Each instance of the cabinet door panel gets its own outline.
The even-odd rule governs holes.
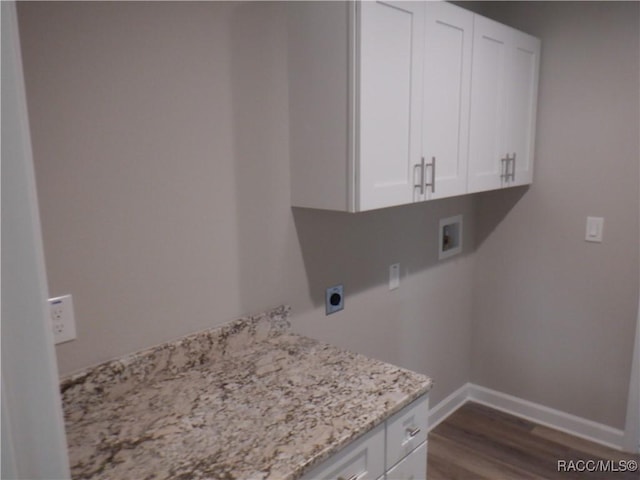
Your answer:
[[[386,478],[388,480],[427,480],[427,442],[423,442],[422,444],[390,470],[388,472]]]
[[[426,5],[425,14],[425,50],[423,102],[422,151],[430,163],[433,156],[436,160],[435,190],[429,198],[441,198],[465,193],[467,184],[467,166],[469,122],[473,13],[444,2],[433,2]],[[433,180],[433,171],[428,173],[428,180]]]
[[[363,2],[360,6],[360,33],[359,56],[360,60],[359,85],[359,169],[357,173],[359,180],[359,210],[411,203],[413,199],[414,185],[414,165],[420,162],[420,157],[418,136],[419,132],[420,90],[418,81],[421,80],[423,28],[422,5],[418,3],[399,3]]]
[[[428,396],[423,396],[413,402],[410,406],[406,407],[387,421],[387,431],[386,462],[387,466],[394,465],[401,459],[412,451],[419,445],[427,439],[428,425]]]
[[[384,423],[327,460],[319,466],[303,476],[303,480],[334,480],[342,478],[347,479],[356,477],[360,480],[376,480],[384,473],[385,429]]]
[[[504,141],[504,129],[506,110],[504,89],[505,85],[506,64],[508,57],[509,28],[482,17],[476,16],[474,20],[474,42],[472,86],[471,95],[472,99],[470,121],[469,160],[469,177],[468,192],[474,192],[499,188],[502,184],[500,176],[503,168],[502,158],[506,156]]]
[[[509,71],[509,86],[507,104],[508,108],[507,123],[507,153],[516,154],[515,169],[515,180],[509,182],[510,186],[529,184],[532,180],[537,96],[537,86],[539,62],[540,43],[538,39],[517,31],[513,31],[513,46],[511,54],[511,65]]]
[[[352,130],[349,86],[352,46],[348,41],[355,16],[355,6],[341,2],[287,2],[288,53],[289,131],[289,150],[291,169],[291,206],[346,211],[353,211],[355,207],[351,159],[351,140]]]

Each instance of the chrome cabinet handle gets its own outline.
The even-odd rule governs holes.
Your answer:
[[[414,178],[415,176],[415,171],[416,167],[421,169],[420,174],[420,180],[418,184],[414,184],[414,188],[420,188],[420,194],[424,196],[425,184],[425,160],[423,156],[421,159],[421,164],[418,164],[414,165]],[[350,480],[352,479],[347,479]]]
[[[503,166],[501,170],[505,173],[500,174],[500,178],[507,182],[510,181],[515,181],[516,157],[516,153],[513,153],[513,156],[506,154],[506,157],[502,158],[501,161]]]
[[[342,476],[340,476],[339,475],[338,480],[358,480],[359,474],[355,474],[348,477],[348,479]]]
[[[507,155],[507,156],[501,159],[501,162],[502,166],[501,171],[504,173],[501,173],[500,178],[506,181],[508,181],[509,175],[509,163],[511,159],[510,158],[508,154]]]
[[[430,167],[432,168],[432,172],[431,183],[425,183],[425,187],[431,187],[431,192],[434,193],[435,191],[435,182],[436,162],[436,158],[432,156],[432,162],[428,164],[426,164],[426,167]]]
[[[412,438],[413,438],[420,433],[421,429],[417,427],[410,427],[406,429],[406,431],[411,439]]]
[[[516,162],[516,154],[514,151],[512,158],[511,157],[512,166],[512,170],[510,176],[511,180],[514,181],[515,181]]]
[[[430,165],[432,168],[432,172],[431,183],[428,185],[431,186],[431,193],[435,193],[436,173],[436,158],[437,157],[433,156],[432,161]]]

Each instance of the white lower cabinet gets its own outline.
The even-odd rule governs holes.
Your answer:
[[[304,476],[302,480],[370,480],[426,480],[428,416],[428,396],[424,395],[419,398],[370,432],[349,445]]]
[[[386,475],[386,480],[425,480],[427,477],[427,442],[425,441],[396,465],[389,470]]]
[[[387,469],[395,464],[406,456],[427,439],[428,408],[427,397],[421,397],[394,415],[386,421],[386,463]]]
[[[384,475],[385,429],[385,424],[379,426],[342,450],[303,477],[303,480],[329,479],[344,480],[375,480]]]

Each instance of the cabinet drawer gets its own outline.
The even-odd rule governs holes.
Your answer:
[[[410,454],[402,460],[387,473],[386,480],[426,480],[427,476],[427,442],[424,442]]]
[[[428,396],[424,395],[399,412],[387,421],[387,439],[386,460],[387,470],[427,440],[428,414]]]
[[[304,476],[303,480],[337,479],[346,480],[354,479],[361,480],[375,480],[384,474],[385,425],[382,424],[324,462]]]

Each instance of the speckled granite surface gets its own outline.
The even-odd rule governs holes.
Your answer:
[[[289,333],[289,307],[280,307],[267,313],[240,319],[226,326],[201,333],[98,366],[62,381],[61,386],[73,479],[296,479],[431,388],[431,380],[419,374]]]

